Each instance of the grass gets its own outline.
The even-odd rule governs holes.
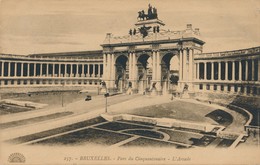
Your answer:
[[[250,124],[250,125],[255,126],[260,126],[260,99],[257,97],[250,97],[238,96],[233,100],[232,104],[246,109],[247,110],[253,115],[253,118]]]
[[[177,100],[172,101],[174,102],[157,105],[148,106],[131,110],[129,110],[126,112],[122,109],[121,111],[115,112],[113,112],[117,114],[124,113],[135,115],[150,117],[163,118],[172,118],[182,120],[187,120],[197,122],[204,122],[215,123],[215,122],[205,117],[205,115],[215,110],[214,108],[198,104],[185,102]]]
[[[159,141],[154,139],[149,139],[140,137],[140,138],[134,140],[123,145],[121,146],[124,147],[168,147],[183,148],[181,145],[179,145],[163,141]]]
[[[52,114],[49,115],[36,117],[27,119],[21,120],[10,122],[0,124],[0,129],[4,129],[12,127],[20,126],[23,125],[30,124],[43,121],[46,120],[54,119],[57,118],[73,114],[73,112],[61,112]]]
[[[173,131],[164,129],[160,129],[160,131],[167,133],[167,134],[171,136],[170,137],[169,141],[178,142],[192,145],[193,143],[194,142],[190,140],[191,138],[195,139],[199,139],[203,137],[203,135],[193,134],[192,134],[188,132]]]
[[[0,115],[3,115],[15,113],[24,112],[28,111],[35,110],[34,108],[26,107],[19,106],[7,104],[0,104]]]
[[[233,121],[233,119],[232,115],[222,110],[218,109],[219,110],[216,110],[206,115],[206,117],[208,117],[212,119],[221,125],[225,126],[226,127],[230,125]]]
[[[217,146],[217,148],[226,148],[231,146],[235,140],[223,139]]]
[[[64,105],[80,100],[84,100],[86,95],[88,94],[84,93],[79,93],[75,91],[70,91],[62,92],[54,91],[52,92],[47,92],[31,93],[31,95],[23,94],[23,95],[21,94],[16,97],[14,97],[10,98],[16,100],[29,101],[39,103],[48,104],[49,108],[50,107],[60,106],[62,101],[62,96]],[[93,93],[89,94],[91,95],[97,95]]]
[[[195,138],[192,138],[189,140],[193,141],[193,145],[202,147],[206,147],[207,146],[216,139],[216,138],[208,136],[203,136],[203,137],[199,139]]]
[[[89,128],[87,129],[86,129],[67,134],[40,141],[35,143],[33,143],[33,145],[37,144],[52,145],[77,145],[96,144],[106,146],[108,146],[112,145],[129,138],[131,137],[130,135],[126,135],[118,133],[111,132],[100,130],[98,130],[93,128]]]
[[[90,126],[99,123],[101,123],[107,121],[105,120],[101,117],[97,117],[89,120],[84,121],[69,125],[62,127],[57,128],[46,131],[45,131],[38,133],[33,134],[24,136],[9,140],[6,142],[14,143],[16,144],[28,142],[33,140],[37,140],[38,139],[43,138],[57,134],[62,133],[73,130],[80,128]]]
[[[106,123],[101,125],[95,126],[99,128],[106,129],[116,131],[118,131],[128,129],[152,129],[149,127],[141,126],[129,124],[122,123],[116,122],[109,122],[111,123]]]
[[[148,130],[128,130],[123,132],[125,132],[125,133],[137,135],[148,137],[160,139],[163,139],[164,137],[162,134],[151,130],[152,131]]]
[[[118,120],[121,121],[131,124],[133,123],[134,124],[138,124],[150,126],[155,126],[155,124],[145,122],[137,121],[123,120]]]

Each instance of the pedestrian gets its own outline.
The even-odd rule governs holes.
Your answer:
[[[256,130],[254,130],[253,133],[254,139],[256,136]]]
[[[249,130],[251,129],[247,129],[248,136],[250,136],[251,131]]]

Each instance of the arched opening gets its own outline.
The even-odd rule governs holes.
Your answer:
[[[115,64],[116,66],[116,76],[115,85],[117,89],[121,92],[125,92],[125,91],[127,87],[127,78],[128,78],[126,73],[127,67],[128,58],[126,56],[122,55],[120,55],[116,60]]]
[[[161,62],[161,66],[162,72],[161,71],[162,77],[162,89],[165,94],[169,92],[172,93],[175,89],[176,91],[178,83],[179,77],[179,59],[178,55],[176,55],[172,53],[168,53],[164,55]]]
[[[140,55],[137,61],[137,76],[138,74],[137,81],[137,88],[139,93],[143,93],[148,91],[151,85],[152,75],[152,60],[148,54],[144,54]]]

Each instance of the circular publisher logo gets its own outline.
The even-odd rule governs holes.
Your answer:
[[[23,154],[19,153],[14,153],[10,154],[10,156],[8,158],[8,162],[13,163],[24,163],[25,162],[25,158]]]

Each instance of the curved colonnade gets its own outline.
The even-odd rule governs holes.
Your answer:
[[[76,57],[72,58],[56,57],[34,57],[14,55],[10,55],[2,54],[0,57],[0,87],[10,87],[33,86],[51,86],[55,85],[60,86],[60,85],[71,86],[95,85],[99,85],[101,79],[103,74],[103,68],[102,59],[98,58],[80,58]]]
[[[194,59],[196,70],[194,84],[196,87],[196,91],[207,91],[235,93],[238,93],[246,95],[260,95],[260,47],[255,47],[253,48],[239,50],[222,52],[210,53],[198,54],[194,55]]]

